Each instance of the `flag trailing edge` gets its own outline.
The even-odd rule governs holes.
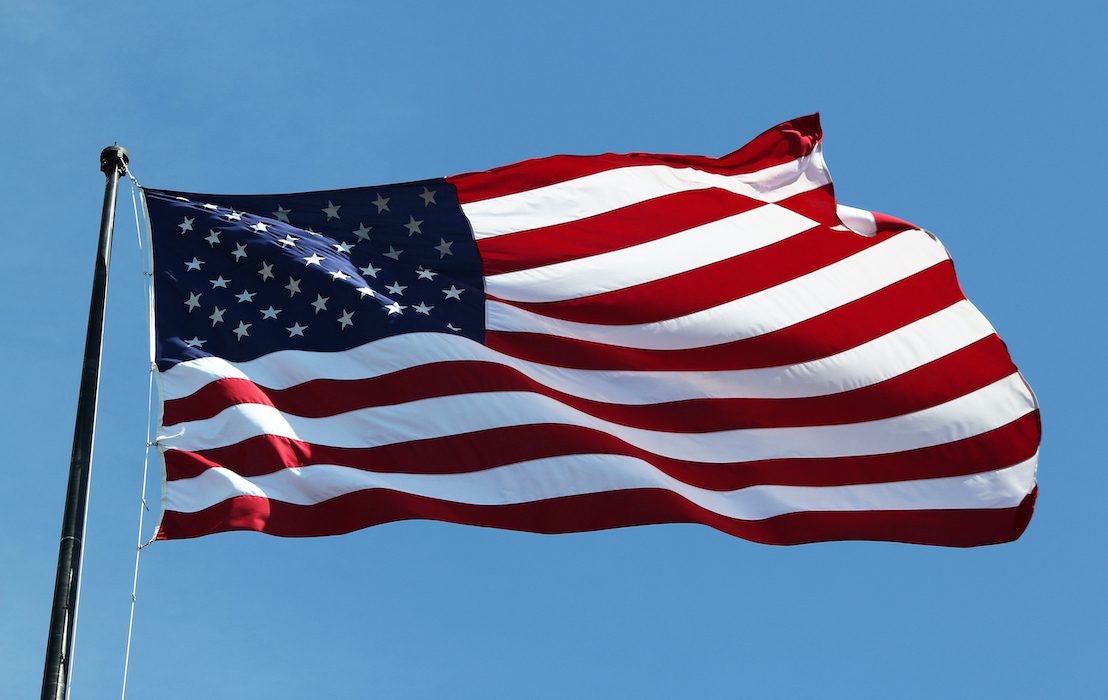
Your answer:
[[[291,537],[335,534],[412,517],[549,533],[667,522],[699,522],[750,540],[779,544],[862,538],[969,547],[1012,540],[1021,535],[1033,511],[1040,426],[1036,401],[991,325],[963,295],[946,250],[933,236],[899,219],[838,205],[821,152],[822,132],[816,115],[782,123],[724,158],[651,154],[556,156],[453,177],[386,186],[279,195],[210,195],[147,189],[154,257],[155,329],[162,424],[158,441],[165,468],[161,540],[243,529]]]

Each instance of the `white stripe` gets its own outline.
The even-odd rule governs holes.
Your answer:
[[[676,192],[710,188],[718,188],[768,202],[776,202],[797,194],[819,188],[831,182],[818,144],[813,153],[802,158],[752,173],[728,176],[687,168],[678,168],[662,165],[631,166],[614,169],[539,188],[461,205],[473,227],[475,238],[480,239],[574,221]]]
[[[641,284],[702,267],[776,243],[816,226],[815,221],[779,206],[765,205],[754,209],[652,241],[622,249],[550,265],[486,277],[486,288],[489,294],[505,300],[529,302],[545,302],[582,297]]]
[[[333,447],[370,447],[520,425],[547,424],[577,425],[601,431],[654,454],[679,459],[711,463],[735,462],[783,458],[820,458],[900,452],[961,440],[1005,425],[1034,410],[1034,402],[1020,375],[1015,374],[951,401],[913,413],[878,420],[838,425],[743,429],[698,433],[673,433],[629,427],[589,415],[543,395],[527,392],[493,392],[440,397],[358,410],[323,418],[307,418],[283,413],[269,406],[250,404],[230,406],[214,417],[170,426],[158,440],[162,449],[200,450],[235,444],[248,438],[268,434]]]
[[[765,334],[803,321],[872,293],[949,258],[943,246],[923,231],[915,230],[902,233],[845,259],[768,289],[713,307],[675,318],[651,323],[615,326],[575,322],[552,318],[497,301],[486,300],[487,328],[497,331],[538,333],[632,348],[668,350],[711,346]]]
[[[854,232],[864,236],[871,237],[876,234],[877,228],[875,217],[872,212],[865,210],[840,204],[837,204],[837,214],[841,222]]]
[[[326,353],[289,350],[273,353],[247,362],[233,363],[218,357],[206,357],[181,363],[160,374],[163,396],[168,400],[188,396],[213,381],[225,378],[248,379],[264,387],[281,390],[314,379],[354,380],[372,378],[434,362],[461,361],[491,362],[510,366],[545,386],[581,398],[624,404],[646,404],[706,398],[792,398],[827,395],[871,385],[924,365],[994,333],[993,328],[969,301],[965,300],[862,345],[827,358],[777,367],[723,371],[615,371],[568,369],[530,362],[505,355],[464,337],[434,333],[416,333],[393,336],[343,352]]]
[[[658,470],[642,460],[619,455],[576,455],[523,462],[472,473],[446,474],[376,473],[336,465],[320,465],[280,471],[248,480],[223,468],[212,468],[193,478],[168,482],[165,507],[172,512],[196,512],[236,496],[249,495],[300,505],[316,504],[349,493],[369,489],[389,489],[425,497],[476,505],[508,505],[576,495],[635,489],[665,489],[717,514],[744,520],[758,520],[800,511],[850,511],[952,509],[994,509],[1016,507],[1034,487],[1037,456],[1004,469],[963,476],[829,487],[758,485],[730,491],[716,491],[688,485]]]

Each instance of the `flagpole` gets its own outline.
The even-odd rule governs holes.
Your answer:
[[[104,149],[100,156],[100,169],[107,177],[94,273],[69,473],[68,485],[60,539],[58,563],[47,645],[41,700],[65,700],[68,696],[68,688],[71,672],[84,537],[98,395],[108,278],[117,191],[120,176],[126,173],[129,159],[127,150],[117,144]]]

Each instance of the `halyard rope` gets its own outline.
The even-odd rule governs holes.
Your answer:
[[[121,700],[125,700],[137,599],[137,590],[141,550],[153,540],[144,543],[142,538],[145,512],[149,510],[146,497],[148,478],[150,449],[154,446],[152,419],[152,401],[154,374],[156,367],[154,363],[153,346],[151,342],[148,376],[148,389],[145,448],[144,453],[135,557],[126,645],[123,668]],[[143,251],[142,232],[137,195],[142,187],[128,168],[127,174],[131,183],[131,197],[139,249]],[[148,300],[152,299],[152,270],[145,270],[143,274],[145,284],[144,291]]]

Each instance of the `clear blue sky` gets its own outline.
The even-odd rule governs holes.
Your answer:
[[[1105,192],[1105,3],[805,3],[299,3],[68,3],[9,0],[0,9],[4,232],[0,418],[7,450],[0,499],[0,696],[36,697],[40,681],[102,189],[97,153],[115,139],[130,149],[136,174],[149,185],[208,192],[293,191],[394,182],[457,173],[560,152],[646,151],[723,155],[778,121],[822,111],[828,159],[842,202],[895,214],[936,232],[951,250],[967,293],[994,323],[1041,400],[1045,425],[1038,511],[1023,539],[1013,544],[966,551],[874,543],[842,543],[780,548],[751,544],[696,525],[655,526],[577,535],[544,536],[424,522],[397,523],[335,538],[290,541],[244,532],[155,545],[144,552],[129,698],[663,698],[704,697],[1093,698],[1108,695],[1105,527],[1105,263],[1102,208]],[[144,437],[147,352],[141,258],[124,189],[113,269],[73,697],[100,698],[119,694]]]

